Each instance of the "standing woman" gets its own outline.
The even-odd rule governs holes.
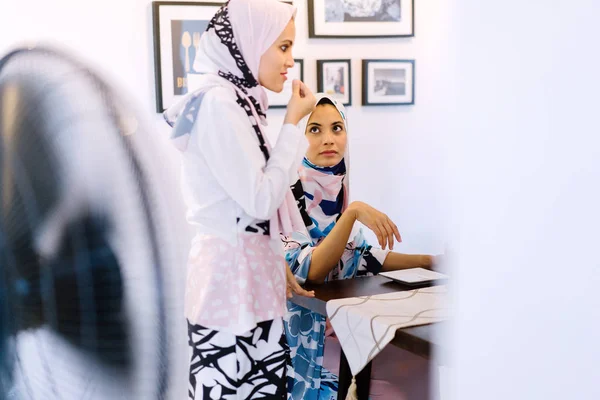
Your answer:
[[[312,296],[298,285],[284,261],[280,232],[291,232],[304,227],[290,188],[291,180],[307,147],[303,132],[295,125],[314,109],[315,97],[301,81],[295,81],[285,120],[276,144],[272,149],[265,139],[262,126],[266,125],[267,96],[263,87],[279,93],[283,89],[287,70],[294,65],[292,50],[295,37],[294,7],[276,0],[229,0],[213,17],[201,39],[194,66],[201,74],[198,87],[177,105],[165,112],[165,118],[173,127],[172,141],[182,153],[182,188],[187,207],[187,219],[196,229],[188,262],[185,304],[191,360],[189,380],[189,399],[250,399],[261,398],[284,399],[286,395],[286,365],[289,355],[282,319],[285,312],[286,292]]]

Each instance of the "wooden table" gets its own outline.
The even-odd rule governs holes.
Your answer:
[[[295,295],[291,300],[295,303],[322,315],[326,316],[326,303],[330,300],[352,297],[365,296],[411,290],[431,285],[415,286],[406,286],[380,276],[358,278],[328,282],[320,285],[305,284],[306,289],[315,291],[315,298],[308,298]],[[394,338],[390,343],[398,347],[428,359],[435,353],[439,351],[440,346],[438,333],[441,329],[443,322],[406,328],[397,330]],[[343,351],[341,351],[340,362],[338,400],[344,400],[352,378],[349,366]],[[371,362],[356,376],[358,400],[368,399],[371,373]]]

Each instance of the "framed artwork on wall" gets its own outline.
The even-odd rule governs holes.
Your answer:
[[[375,38],[398,37],[414,37],[414,0],[308,0],[309,38]]]
[[[304,66],[303,59],[294,59],[294,67],[288,70],[288,74],[287,79],[284,85],[283,91],[279,93],[273,92],[267,89],[266,90],[269,102],[269,108],[286,108],[292,94],[292,83],[294,79],[304,80]]]
[[[415,60],[372,60],[366,59],[362,61],[362,105],[368,106],[375,105],[413,105],[415,102]]]
[[[351,105],[351,59],[341,59],[339,60],[317,60],[317,91],[328,94],[346,106]]]
[[[222,4],[222,2],[167,2],[157,1],[152,3],[154,46],[155,76],[156,111],[161,113],[188,93],[189,81],[198,75],[194,69],[194,61],[201,36],[205,31],[209,22]]]

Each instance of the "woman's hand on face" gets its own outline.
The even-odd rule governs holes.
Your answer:
[[[350,204],[348,208],[349,211],[355,212],[356,216],[356,219],[373,231],[376,235],[380,245],[384,250],[388,244],[391,251],[394,248],[394,236],[398,242],[402,241],[400,234],[396,225],[390,220],[388,216],[365,203],[356,201]]]
[[[288,264],[285,263],[287,286],[286,284],[287,294],[286,292],[288,300],[293,297],[293,294],[306,297],[315,297],[314,291],[308,291],[303,288],[299,285]]]
[[[290,123],[297,125],[300,121],[300,120],[313,111],[316,105],[316,98],[312,92],[302,81],[295,79],[293,82],[293,91],[292,96],[287,106],[287,110],[284,123]]]

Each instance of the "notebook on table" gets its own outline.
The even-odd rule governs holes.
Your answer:
[[[382,272],[379,275],[405,285],[420,285],[447,280],[448,276],[444,274],[422,268],[412,268],[410,269]]]

